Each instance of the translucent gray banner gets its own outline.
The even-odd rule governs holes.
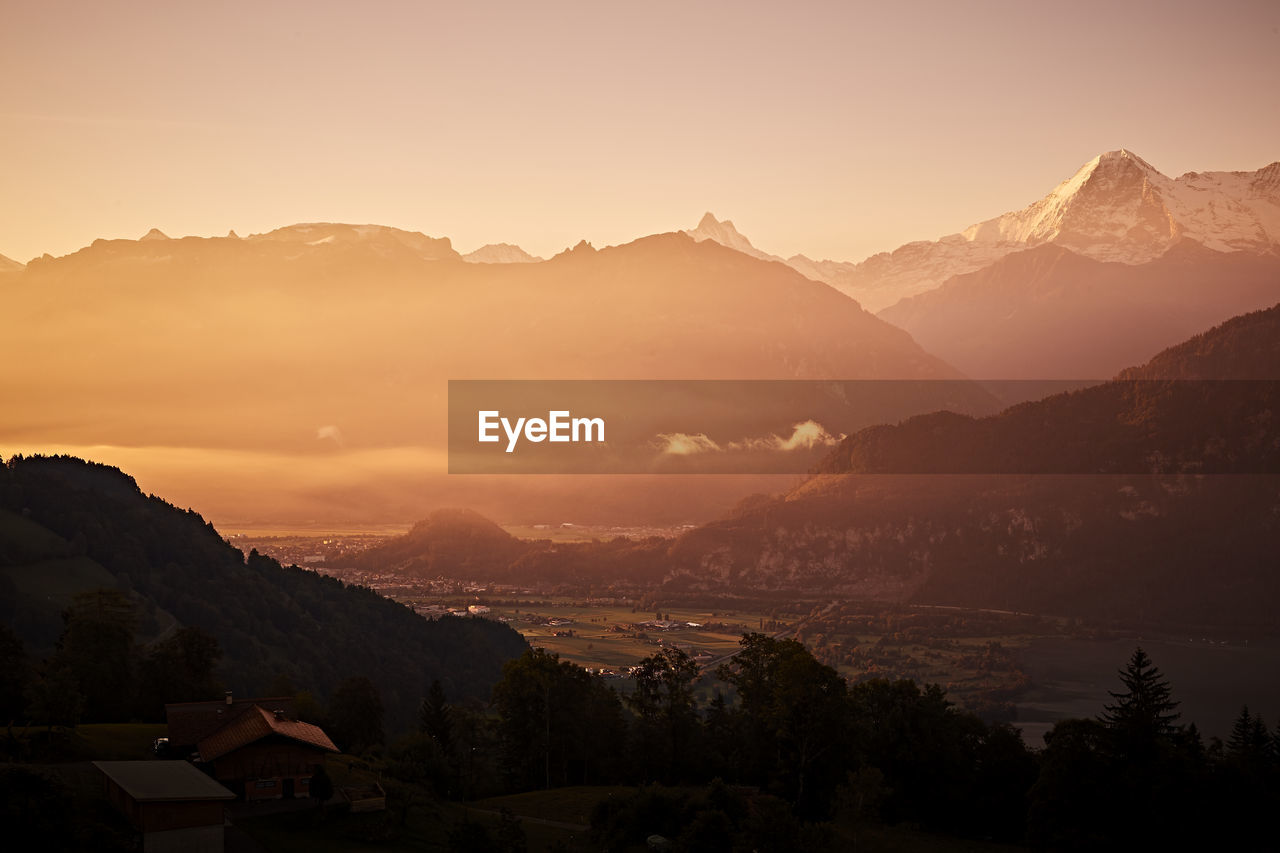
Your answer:
[[[1272,473],[1280,472],[1280,432],[1277,428],[1277,381],[1138,380],[1134,381],[912,381],[456,380],[449,383],[449,472],[459,474],[594,474],[1019,473],[1025,474]]]

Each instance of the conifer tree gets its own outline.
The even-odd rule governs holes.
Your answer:
[[[426,697],[423,701],[420,711],[420,730],[433,739],[443,755],[450,758],[453,752],[453,726],[452,715],[443,687],[438,679],[433,679]]]
[[[1227,747],[1229,753],[1232,757],[1241,758],[1249,754],[1251,750],[1254,733],[1254,721],[1246,704],[1233,724]]]
[[[1106,706],[1101,720],[1113,734],[1120,751],[1134,757],[1152,756],[1157,740],[1168,738],[1178,730],[1176,723],[1180,715],[1176,710],[1179,703],[1172,699],[1169,683],[1141,647],[1137,647],[1125,669],[1118,673],[1126,690],[1122,692],[1108,692],[1115,702]]]

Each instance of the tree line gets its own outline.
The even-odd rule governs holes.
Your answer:
[[[661,785],[604,801],[592,817],[593,839],[605,850],[622,850],[660,833],[679,850],[787,850],[803,839],[804,849],[846,849],[874,827],[904,825],[951,836],[1031,844],[1040,849],[1111,849],[1265,838],[1267,814],[1280,802],[1280,733],[1244,709],[1228,741],[1204,740],[1193,723],[1182,725],[1169,683],[1140,647],[1120,672],[1120,687],[1095,719],[1062,720],[1048,733],[1044,750],[1031,750],[1010,724],[985,722],[951,704],[940,687],[906,680],[870,680],[851,685],[796,641],[748,633],[735,657],[715,672],[722,689],[706,700],[696,664],[680,649],[666,647],[638,664],[632,690],[623,696],[603,679],[539,648],[508,664],[487,708],[449,704],[437,681],[422,703],[419,730],[386,748],[388,776],[429,788],[442,798],[470,799],[483,795],[574,785]]]

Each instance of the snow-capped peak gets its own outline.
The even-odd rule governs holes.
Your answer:
[[[747,237],[741,234],[730,220],[719,221],[711,212],[706,212],[695,229],[683,231],[697,242],[710,240],[738,251],[760,259],[784,261],[784,259],[766,253],[755,248]]]
[[[1280,242],[1280,182],[1269,183],[1262,175],[1267,171],[1190,173],[1172,180],[1133,152],[1120,148],[1095,157],[1045,197],[1027,207],[969,227],[959,236],[973,243],[1008,243],[1033,245],[1051,241],[1094,258],[1139,264],[1162,254],[1175,242],[1186,237],[1218,251],[1254,250],[1267,251]]]

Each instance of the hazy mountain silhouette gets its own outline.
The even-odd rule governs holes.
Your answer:
[[[954,277],[937,289],[898,302],[878,315],[909,331],[921,345],[978,378],[1103,379],[1210,325],[1275,303],[1280,297],[1280,255],[1214,251],[1186,238],[1155,259],[1141,264],[1098,261],[1052,243],[1011,254],[981,270]]]
[[[977,421],[954,415],[933,415],[855,433],[831,454],[821,473],[780,498],[757,498],[726,518],[683,535],[666,555],[671,588],[752,590],[791,589],[882,599],[1014,609],[1124,621],[1269,625],[1280,596],[1273,555],[1280,544],[1280,475],[1199,476],[1181,474],[1117,476],[971,474],[945,476],[852,474],[882,467],[900,471],[925,459],[973,471],[1034,470],[1076,450],[1093,460],[1163,449],[1172,459],[1162,470],[1196,470],[1197,459],[1246,471],[1275,470],[1279,452],[1273,427],[1274,383],[1264,384],[1262,395],[1232,393],[1239,382],[1162,382],[1167,377],[1221,380],[1280,378],[1280,306],[1233,320],[1161,354],[1116,382],[1014,407],[1000,415]],[[988,467],[974,466],[972,454],[987,454]],[[1228,409],[1215,395],[1231,399]]]
[[[532,264],[465,264],[445,239],[376,226],[304,224],[242,239],[102,240],[67,257],[38,259],[9,281],[0,329],[0,392],[8,404],[0,415],[0,447],[73,450],[86,456],[94,446],[158,449],[137,455],[139,475],[220,518],[389,518],[417,517],[425,506],[461,502],[492,506],[480,491],[497,500],[525,488],[444,481],[446,380],[473,378],[842,378],[957,378],[961,374],[920,348],[906,333],[866,312],[847,297],[790,269],[677,234],[658,235],[598,251],[584,244],[547,262]],[[647,494],[630,505],[637,513],[693,506],[703,498],[673,483],[657,483],[668,499]],[[530,499],[556,506],[556,486],[545,480]],[[627,502],[615,496],[590,503],[628,513]],[[565,485],[563,507],[583,484]],[[132,455],[112,458],[135,468]]]
[[[1280,455],[1272,422],[1277,403],[1272,382],[1257,395],[1237,391],[1280,376],[1280,306],[1233,320],[1167,351],[1111,383],[1020,405],[981,421],[943,413],[855,433],[829,457],[821,472],[780,497],[754,496],[720,519],[673,539],[540,548],[532,543],[506,574],[526,578],[630,579],[660,585],[670,593],[738,596],[799,594],[1021,610],[1134,624],[1271,627],[1280,598],[1280,578],[1274,571],[1274,555],[1280,545],[1280,475],[1120,474],[865,474],[890,461],[889,470],[949,470],[1024,471],[1080,460],[1160,461],[1155,470],[1195,471],[1215,466],[1242,471],[1276,471]]]
[[[531,544],[513,537],[492,521],[469,509],[439,509],[413,526],[404,536],[395,538],[345,560],[352,566],[428,577],[481,578],[504,576],[511,563],[529,550]]]
[[[916,416],[898,424],[863,429],[845,438],[818,467],[815,473],[1025,473],[1280,474],[1280,446],[1270,414],[1280,401],[1280,306],[1234,319],[1179,346],[1163,352],[1145,366],[1124,371],[1118,380],[1016,406],[990,417],[977,418],[946,412]]]
[[[462,256],[463,260],[472,263],[530,263],[539,262],[544,259],[532,255],[525,251],[519,246],[507,243],[498,243],[494,244],[488,244]]]

